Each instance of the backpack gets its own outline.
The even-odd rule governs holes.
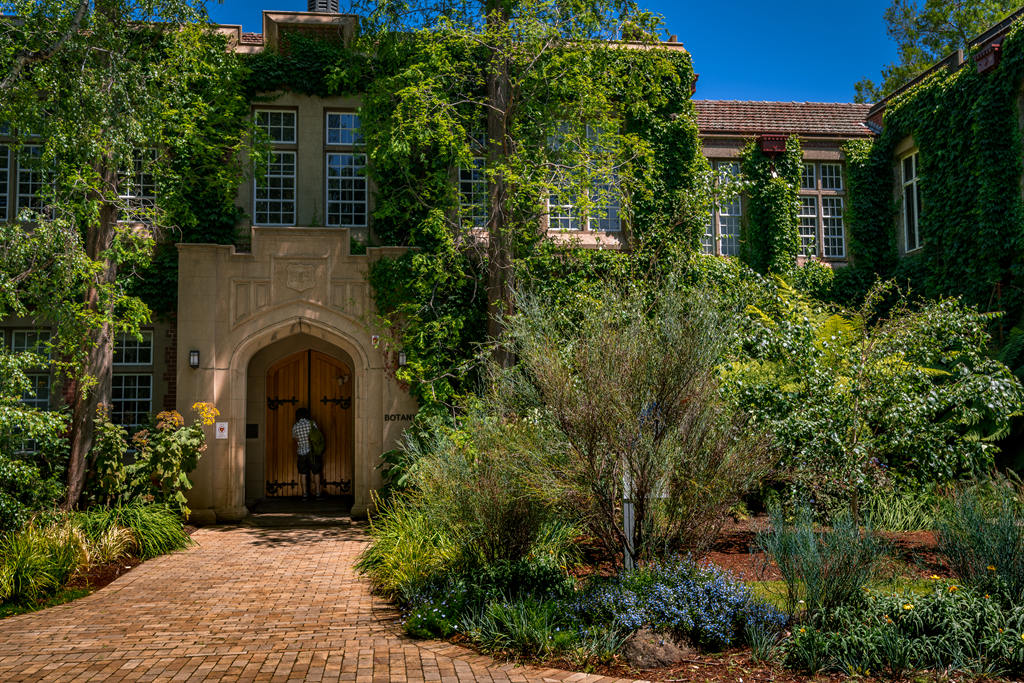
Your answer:
[[[309,435],[310,451],[313,456],[322,456],[326,448],[326,444],[325,435],[316,423],[311,421],[311,425]]]

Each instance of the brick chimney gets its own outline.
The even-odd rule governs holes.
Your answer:
[[[339,0],[308,0],[308,11],[312,12],[339,13]]]

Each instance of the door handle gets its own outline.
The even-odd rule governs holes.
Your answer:
[[[325,405],[331,404],[335,405],[344,410],[349,408],[351,404],[351,398],[340,397],[336,398],[328,398],[326,395],[321,398],[321,403]]]

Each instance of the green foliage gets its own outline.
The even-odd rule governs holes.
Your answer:
[[[110,507],[95,507],[75,515],[75,521],[89,541],[101,548],[105,544],[110,544],[120,530],[127,530],[131,534],[133,554],[144,560],[185,548],[192,544],[182,525],[177,509],[165,504],[152,504],[135,501],[126,505]],[[104,554],[118,556],[107,548]]]
[[[1014,605],[1007,607],[993,597],[959,585],[937,582],[928,594],[869,591],[860,602],[835,609],[819,624],[809,624],[794,629],[792,636],[782,643],[786,667],[806,673],[837,672],[852,676],[867,676],[902,679],[914,671],[964,672],[992,676],[1017,676],[1024,668],[1024,608]]]
[[[688,92],[694,77],[689,54],[658,49],[620,50],[598,40],[605,11],[628,18],[638,36],[647,36],[652,18],[629,4],[599,3],[566,16],[549,14],[541,3],[511,3],[516,20],[503,27],[473,23],[477,16],[429,17],[424,24],[396,32],[394,22],[411,16],[409,7],[391,16],[385,9],[390,3],[362,3],[359,8],[367,17],[360,42],[349,46],[295,37],[278,53],[268,51],[246,60],[248,90],[255,95],[286,90],[313,95],[363,94],[361,114],[371,177],[376,181],[373,237],[378,243],[418,248],[395,259],[382,259],[371,266],[370,279],[380,317],[377,322],[390,348],[405,350],[408,364],[395,372],[423,406],[455,404],[479,382],[472,369],[488,318],[488,269],[493,258],[461,208],[452,173],[490,150],[475,137],[483,129],[488,105],[485,82],[494,61],[487,45],[507,56],[515,99],[508,113],[509,146],[489,159],[486,174],[492,183],[499,177],[516,190],[508,194],[502,234],[512,258],[515,283],[530,282],[532,273],[546,273],[552,291],[623,259],[603,251],[582,251],[544,238],[539,228],[546,212],[544,197],[554,191],[574,199],[578,212],[598,215],[605,181],[613,176],[621,188],[627,235],[639,273],[668,268],[699,247],[708,202],[707,169]]]
[[[941,69],[886,105],[884,130],[873,143],[860,142],[847,144],[850,207],[847,216],[852,266],[837,275],[837,296],[848,302],[865,291],[877,275],[908,282],[915,292],[929,297],[962,296],[966,303],[987,311],[1006,310],[1008,320],[1017,321],[1022,313],[1019,254],[1024,216],[1018,181],[1022,172],[1020,154],[1006,154],[1006,150],[1022,147],[1017,111],[1018,88],[1024,76],[1024,37],[1019,22],[1011,28],[1001,47],[1002,60],[995,71],[981,75],[970,65],[951,73]],[[896,148],[909,137],[919,150],[921,209],[919,224],[923,248],[903,258],[897,258],[898,202],[894,202],[896,186]],[[985,3],[982,10],[987,18],[991,4]]]
[[[395,495],[390,499],[378,501],[378,513],[371,520],[369,532],[372,543],[361,555],[356,565],[357,569],[368,575],[377,591],[390,598],[406,601],[428,581],[438,575],[454,570],[460,559],[460,549],[451,529],[446,528],[430,517],[417,500]]]
[[[861,505],[860,511],[866,523],[878,531],[905,532],[935,529],[941,499],[934,493],[934,487],[919,487],[903,488],[892,487],[890,488],[878,488],[870,492]]]
[[[912,304],[890,286],[876,287],[862,307],[852,310],[828,308],[798,294],[780,280],[752,292],[735,359],[724,368],[724,393],[753,416],[755,424],[767,427],[783,457],[783,480],[790,485],[790,494],[826,510],[857,501],[872,489],[894,482],[909,487],[982,474],[990,469],[997,448],[995,441],[1007,433],[1011,418],[1021,412],[1024,391],[1006,367],[987,356],[990,339],[987,330],[992,318],[951,299]],[[885,316],[879,313],[883,301],[890,305]]]
[[[84,562],[86,557],[86,544],[80,531],[67,520],[50,523],[30,523],[18,531],[0,538],[0,602],[31,602],[56,592]]]
[[[800,246],[798,210],[803,153],[797,135],[787,137],[785,153],[770,156],[762,152],[756,140],[751,140],[741,152],[741,168],[744,179],[747,219],[744,229],[740,255],[742,260],[756,271],[762,273],[789,274],[795,269]]]
[[[828,299],[833,287],[836,272],[829,266],[817,260],[809,260],[793,270],[790,277],[790,282],[794,290],[810,299],[822,301]]]
[[[923,4],[906,0],[895,0],[884,13],[887,35],[896,42],[899,60],[882,68],[882,82],[877,85],[867,77],[855,84],[856,102],[874,102],[891,93],[951,53],[959,49],[967,51],[971,40],[1020,7],[1015,0],[989,0],[966,3],[955,0],[926,0]]]
[[[507,371],[494,367],[487,397],[490,409],[529,438],[502,444],[515,458],[528,462],[539,482],[537,487],[572,512],[614,557],[628,546],[637,560],[661,557],[681,546],[699,553],[711,543],[727,510],[773,468],[773,459],[757,429],[751,429],[746,417],[720,400],[717,367],[734,331],[730,311],[705,292],[692,292],[674,279],[645,288],[633,283],[620,286],[610,282],[603,291],[584,290],[571,298],[571,305],[530,297],[519,300],[519,312],[505,322],[506,345],[519,366]],[[635,503],[635,526],[631,533],[624,528],[618,503],[628,495]]]
[[[158,414],[151,428],[140,430],[131,437],[132,448],[129,452],[128,433],[123,427],[111,423],[105,410],[99,411],[96,417],[96,437],[92,457],[93,464],[88,496],[93,502],[107,506],[120,506],[138,502],[155,502],[170,506],[183,518],[187,518],[189,511],[184,491],[192,487],[187,475],[194,470],[201,454],[206,448],[203,426],[211,424],[218,411],[209,403],[197,403],[193,407],[197,415],[192,424],[187,426],[178,411],[165,411]]]
[[[1012,604],[1020,604],[1024,599],[1024,513],[1018,503],[1005,493],[994,498],[981,495],[977,489],[964,489],[945,505],[938,526],[939,550],[955,573],[963,582],[975,586],[981,591],[1000,596]]]
[[[21,528],[36,511],[53,506],[64,491],[58,480],[44,477],[37,466],[23,460],[0,455],[0,536]]]
[[[883,556],[884,545],[869,528],[863,531],[847,512],[835,515],[828,530],[816,528],[814,511],[806,506],[795,509],[793,521],[787,520],[779,507],[772,511],[772,527],[756,535],[755,543],[778,567],[786,587],[786,609],[791,616],[796,614],[798,606],[804,606],[807,619],[815,622],[842,605],[861,603],[863,599],[863,590],[874,577]]]

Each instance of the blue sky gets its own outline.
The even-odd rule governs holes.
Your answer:
[[[733,99],[834,102],[853,100],[853,84],[864,76],[877,78],[882,66],[895,59],[895,48],[886,35],[882,15],[891,0],[861,0],[851,3],[793,0],[786,2],[767,2],[755,0],[725,0],[693,2],[666,0],[640,0],[641,6],[663,15],[668,33],[674,33],[693,55],[695,69],[700,75],[696,97],[702,99]],[[306,10],[306,0],[264,0],[260,2],[225,0],[222,4],[209,3],[211,18],[218,23],[242,24],[246,31],[261,31],[261,9]]]

